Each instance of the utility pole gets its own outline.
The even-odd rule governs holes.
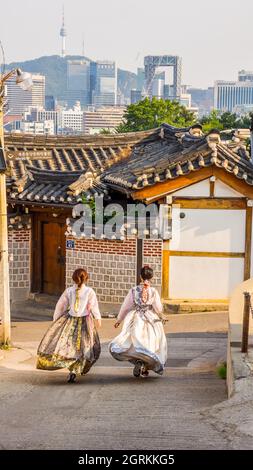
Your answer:
[[[6,172],[7,168],[4,150],[4,106],[5,82],[14,75],[16,75],[16,84],[20,86],[23,90],[29,90],[32,86],[32,81],[31,76],[28,72],[23,72],[19,69],[14,69],[9,72],[4,74],[0,74],[0,153],[0,232],[0,344],[9,344],[11,337],[10,304],[9,273],[8,239],[7,207],[6,192]]]
[[[6,188],[6,166],[4,152],[4,136],[3,115],[4,93],[4,86],[1,78],[0,95],[0,144],[1,148],[2,164],[0,168],[0,320],[0,344],[8,344],[10,340],[10,305],[9,282],[9,271],[8,248],[8,236],[7,213]]]

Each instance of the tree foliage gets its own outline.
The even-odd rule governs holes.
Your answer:
[[[202,124],[204,132],[209,132],[210,130],[215,128],[220,130],[233,129],[237,129],[250,128],[251,120],[251,113],[243,116],[238,116],[237,114],[229,112],[225,112],[221,113],[217,110],[213,110],[209,115],[204,116],[200,119],[200,123]]]
[[[184,127],[192,125],[196,121],[194,113],[191,112],[177,102],[168,100],[158,99],[154,97],[152,100],[146,98],[134,104],[129,105],[126,110],[124,116],[124,122],[116,130],[121,133],[139,131],[151,129],[161,126],[162,123],[166,123],[178,127]]]
[[[100,130],[99,133],[101,135],[113,135],[115,133],[112,129],[108,128],[104,128]]]

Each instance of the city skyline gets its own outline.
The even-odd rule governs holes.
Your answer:
[[[248,44],[252,42],[251,19],[253,12],[253,4],[248,0],[242,0],[240,4],[243,14],[240,18],[240,42],[233,26],[238,22],[238,11],[231,8],[231,2],[214,0],[211,8],[207,10],[200,0],[193,0],[190,5],[186,0],[182,0],[179,14],[176,8],[172,9],[166,0],[160,0],[158,14],[154,14],[154,2],[150,0],[141,0],[137,3],[132,0],[119,1],[111,0],[94,4],[89,4],[80,0],[75,0],[75,9],[71,0],[64,0],[65,24],[67,29],[66,54],[82,54],[83,38],[85,55],[93,59],[107,59],[116,61],[118,67],[135,72],[141,66],[145,55],[175,54],[183,57],[183,82],[190,86],[205,88],[213,85],[215,80],[234,80],[239,69],[253,69],[253,62]],[[61,55],[61,46],[60,29],[62,21],[62,0],[56,0],[52,3],[46,0],[42,4],[38,1],[24,0],[21,4],[16,0],[5,6],[5,15],[0,19],[1,37],[5,52],[6,63],[31,59],[47,55]],[[9,23],[17,33],[10,35]],[[172,14],[173,21],[169,21]],[[174,20],[178,14],[178,21]]]

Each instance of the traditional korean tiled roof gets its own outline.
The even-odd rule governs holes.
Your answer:
[[[5,140],[5,147],[8,169],[7,188],[9,201],[15,203],[30,203],[34,204],[71,206],[82,200],[83,193],[88,198],[96,194],[102,193],[106,195],[112,191],[119,191],[130,195],[137,190],[161,182],[168,181],[212,165],[219,167],[245,181],[248,185],[253,185],[253,166],[243,141],[236,137],[227,144],[222,140],[218,131],[214,130],[204,136],[200,124],[180,129],[164,124],[159,128],[150,131],[106,136],[86,136],[78,137],[18,135],[6,135]]]
[[[104,171],[116,163],[125,159],[130,155],[133,145],[154,131],[146,131],[124,135],[86,136],[73,136],[69,137],[57,136],[37,136],[21,134],[6,134],[5,139],[5,146],[8,168],[7,188],[9,201],[18,203],[22,202],[49,205],[72,205],[81,200],[81,195],[85,193],[88,198],[97,193],[107,193],[106,185],[100,179]]]
[[[125,162],[120,162],[104,172],[102,179],[106,186],[126,192],[132,192],[147,186],[151,186],[158,182],[162,182],[174,179],[198,170],[204,167],[216,166],[222,168],[226,171],[234,174],[237,178],[242,179],[249,185],[253,185],[253,165],[246,147],[240,139],[236,138],[231,142],[227,144],[221,140],[219,131],[214,130],[204,136],[201,130],[201,126],[197,125],[188,128],[178,129],[168,125],[164,124],[161,128],[156,130],[149,136],[141,142],[136,144],[129,158]]]

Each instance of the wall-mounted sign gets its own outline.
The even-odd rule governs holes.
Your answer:
[[[44,159],[48,160],[48,159],[52,158],[52,151],[50,150],[30,150],[24,151],[26,150],[22,150],[18,151],[14,151],[8,152],[8,157],[9,159],[13,158],[20,160],[24,160],[28,159],[32,160],[35,159],[39,159],[43,160]]]
[[[73,240],[67,240],[66,243],[66,248],[69,249],[74,249],[75,247],[75,241]]]

